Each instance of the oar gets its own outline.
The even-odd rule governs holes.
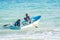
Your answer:
[[[2,26],[7,26],[11,24],[6,24]]]
[[[36,27],[34,28],[39,28],[35,25],[34,24],[32,25]]]

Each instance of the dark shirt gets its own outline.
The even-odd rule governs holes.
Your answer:
[[[27,22],[28,20],[30,24],[31,22],[30,17],[28,16],[26,16],[26,20],[28,18]]]
[[[25,17],[28,18],[30,21],[30,17],[28,16]]]
[[[16,21],[14,25],[15,26],[20,26],[20,22],[18,21]]]

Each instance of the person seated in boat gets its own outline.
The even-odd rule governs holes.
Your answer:
[[[14,26],[20,26],[20,19],[19,19],[15,22]]]
[[[30,23],[31,23],[30,16],[29,17],[28,13],[26,13],[26,18],[23,19],[25,20]]]

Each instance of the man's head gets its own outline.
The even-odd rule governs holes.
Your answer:
[[[26,16],[28,16],[28,13],[26,13]]]
[[[20,19],[17,20],[20,21]]]

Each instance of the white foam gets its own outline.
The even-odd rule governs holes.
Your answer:
[[[46,30],[41,30],[39,33],[39,30],[38,33],[33,33],[33,31],[32,31],[27,32],[24,34],[22,34],[19,32],[20,33],[15,33],[13,32],[12,34],[8,34],[4,36],[0,36],[0,39],[2,40],[6,39],[7,40],[20,40],[18,39],[23,40],[30,40],[28,39],[33,40],[60,40],[60,33],[57,29],[57,31],[53,30],[54,31],[50,30],[44,29]],[[28,33],[31,32],[30,34],[25,34],[27,33]],[[35,32],[37,32],[38,31],[34,31]],[[12,32],[12,31],[11,30],[11,32]]]

